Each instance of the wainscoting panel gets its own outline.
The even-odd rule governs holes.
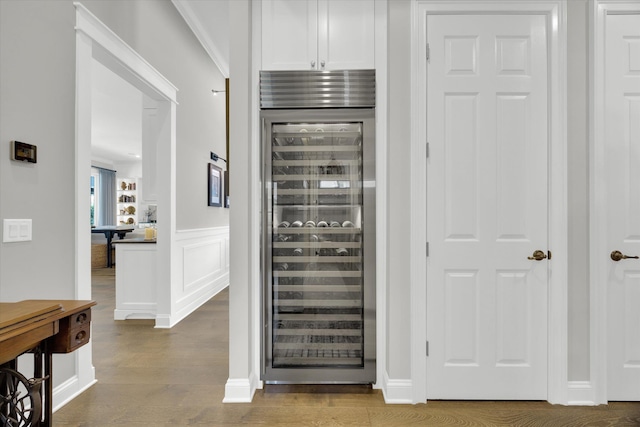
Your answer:
[[[224,253],[224,241],[219,240],[189,245],[182,247],[183,261],[183,278],[184,292],[187,293],[221,272]]]
[[[172,277],[179,277],[182,281],[173,285],[172,305],[170,327],[174,325],[187,316],[212,297],[228,286],[229,282],[229,258],[228,254],[229,242],[229,227],[217,227],[215,228],[177,231],[174,250],[177,262],[175,266],[180,270]]]

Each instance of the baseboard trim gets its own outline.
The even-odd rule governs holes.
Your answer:
[[[568,395],[567,404],[571,406],[593,406],[597,405],[595,397],[595,391],[590,381],[568,381]]]
[[[170,315],[161,314],[157,314],[155,318],[155,328],[157,328],[162,329],[160,328],[168,329],[172,327],[172,319]]]
[[[229,276],[227,271],[224,274],[214,279],[207,282],[198,289],[193,291],[183,299],[179,300],[176,304],[180,307],[172,318],[175,318],[175,324],[182,320],[192,313],[205,303],[229,286]]]
[[[175,316],[160,315],[155,316],[155,328],[161,329],[163,328],[170,329],[188,316],[219,293],[228,287],[229,283],[228,281],[223,281],[216,284],[211,288],[205,289],[205,292],[187,306],[174,315]]]
[[[388,404],[413,404],[413,389],[412,380],[408,379],[390,379],[386,371],[383,376],[382,390],[385,402]]]
[[[230,377],[225,385],[225,395],[222,402],[225,403],[250,403],[256,390],[256,388],[250,378],[242,379],[232,379]]]
[[[54,404],[53,409],[54,414],[59,409],[63,407],[97,382],[98,380],[94,379],[83,387],[80,387],[77,374],[53,389],[53,400]]]
[[[147,306],[146,308],[140,307],[131,308],[127,309],[114,309],[114,320],[141,319],[156,319],[156,303],[150,303],[148,304],[143,304]]]

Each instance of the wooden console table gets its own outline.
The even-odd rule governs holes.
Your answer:
[[[93,301],[75,300],[26,300],[13,303],[0,303],[0,365],[8,365],[15,369],[17,365],[16,360],[22,353],[33,351],[35,360],[34,367],[34,377],[39,378],[46,378],[43,382],[44,390],[42,397],[44,402],[41,419],[31,424],[49,427],[52,421],[52,357],[54,353],[70,353],[88,342],[90,338],[91,307],[97,304]]]

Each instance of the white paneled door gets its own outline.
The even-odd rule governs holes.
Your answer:
[[[640,400],[640,259],[632,258],[640,255],[640,15],[609,15],[606,19],[605,50],[605,110],[604,131],[607,207],[607,216],[606,220],[608,251],[612,251],[608,260],[607,309],[608,319],[608,381],[607,400]]]
[[[548,84],[546,19],[539,15],[429,15],[427,19],[427,40],[429,47],[427,75],[427,136],[429,147],[427,170],[427,235],[429,246],[427,273],[427,336],[429,343],[427,370],[427,399],[547,399],[547,327],[549,258],[548,245]]]

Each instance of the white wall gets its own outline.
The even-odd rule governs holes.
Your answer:
[[[73,298],[75,293],[73,231],[74,219],[74,152],[75,78],[74,74],[75,52],[74,12],[71,3],[2,1],[0,5],[0,121],[0,218],[33,218],[33,241],[17,243],[0,243],[0,301],[14,301],[27,298]],[[37,145],[38,164],[27,164],[11,161],[9,157],[9,144],[12,139]]]
[[[29,298],[73,298],[75,294],[75,272],[73,238],[73,178],[75,62],[74,8],[71,1],[37,1],[1,0],[0,5],[0,202],[0,218],[33,218],[33,242],[0,244],[0,301],[12,301]],[[224,153],[224,115],[209,90],[224,86],[222,77],[169,2],[90,0],[87,7],[178,87],[178,229],[208,228],[228,225],[228,210],[205,207],[203,203],[206,192],[205,168],[210,151]],[[408,299],[407,258],[394,255],[407,252],[409,232],[403,207],[409,205],[409,196],[403,189],[407,181],[407,172],[401,166],[409,163],[407,119],[410,111],[407,77],[410,67],[408,31],[411,25],[409,0],[391,0],[389,4],[389,91],[390,95],[389,146],[389,224],[390,242],[388,320],[389,334],[388,371],[396,378],[408,378],[410,347],[404,307]],[[586,76],[586,0],[570,0],[569,5],[569,190],[570,204],[569,337],[569,380],[588,379],[588,348],[587,203]],[[246,354],[257,352],[250,347],[251,301],[246,287],[250,281],[246,262],[232,258],[232,281],[236,281],[240,299],[233,299],[233,306],[243,313],[243,323],[230,326],[239,334],[235,353],[244,354],[241,359],[232,361],[229,378],[240,377],[252,371]],[[242,174],[250,171],[250,153],[239,145],[234,158],[247,163],[232,176],[232,190],[238,193],[238,217],[234,231],[245,229],[234,236],[231,253],[245,257],[253,243],[249,241],[250,219],[240,210],[253,208],[248,201],[240,203],[241,191],[250,190],[244,183]],[[251,88],[250,79],[243,78],[235,85],[232,74],[232,108],[236,108],[236,120],[232,120],[232,143],[248,144],[250,113],[243,99]],[[9,141],[16,139],[34,144],[38,147],[38,164],[28,165],[9,161]],[[231,13],[231,28],[237,23],[234,19],[246,19],[245,9]],[[71,358],[66,362],[56,362],[61,372],[73,372]],[[56,384],[68,378],[66,374],[56,376]],[[250,33],[245,22],[240,22],[240,29]],[[243,63],[251,65],[247,55]]]
[[[589,379],[589,251],[589,209],[588,108],[589,89],[588,84],[588,0],[570,0],[568,4],[568,127],[568,153],[569,163],[568,167],[569,251],[569,282],[568,286],[569,300],[569,369],[568,376],[570,381],[583,381]]]
[[[411,198],[407,184],[410,180],[410,170],[405,166],[411,164],[410,141],[411,121],[421,118],[411,118],[410,78],[411,74],[411,0],[391,0],[388,5],[389,136],[388,163],[389,202],[388,213],[388,248],[387,337],[386,371],[391,379],[402,380],[411,378],[411,356],[410,323],[409,248],[410,244],[409,209]],[[587,0],[570,0],[568,9],[569,53],[568,103],[569,117],[568,130],[569,160],[569,213],[570,217],[569,240],[569,381],[589,380],[588,350],[589,346],[588,262],[587,255],[588,243],[587,108]],[[251,305],[251,294],[246,292],[247,271],[245,262],[235,270],[232,257],[231,276],[231,304],[242,309],[242,315],[231,314],[231,331],[242,336],[242,345],[232,343],[230,359],[243,356],[238,365],[232,362],[230,378],[238,377],[241,372],[248,373],[250,362],[245,359],[247,333],[244,329],[252,327],[245,314]],[[240,120],[232,122],[231,132],[245,132],[248,126],[246,106],[243,102],[243,110],[238,110]],[[248,241],[249,235],[245,230],[237,244],[247,254],[258,243]],[[245,15],[231,15],[231,27],[245,27]],[[240,52],[243,66],[250,67],[248,52]],[[246,162],[237,173],[250,173],[250,162]],[[243,186],[235,191],[251,192],[251,184],[243,182]],[[252,222],[247,218],[241,218],[244,222],[237,228],[246,227]],[[232,48],[235,36],[238,40],[244,35],[232,32]],[[243,149],[248,149],[248,137],[242,139]],[[231,76],[232,83],[234,62],[232,49]],[[251,88],[251,83],[242,79],[242,84]],[[241,44],[236,46],[247,50],[247,45]],[[241,153],[248,156],[260,153]],[[239,277],[240,283],[235,282],[234,277]],[[243,208],[251,208],[248,202]]]
[[[411,365],[409,355],[411,346],[410,337],[411,328],[405,327],[411,323],[410,298],[410,222],[410,191],[411,171],[409,167],[411,155],[411,118],[410,114],[411,78],[410,56],[411,52],[411,0],[390,0],[388,4],[389,32],[388,36],[389,88],[389,111],[388,178],[389,185],[388,198],[388,245],[387,326],[387,373],[391,379],[411,379]]]
[[[75,295],[74,234],[74,212],[75,198],[73,168],[74,138],[75,38],[72,3],[1,1],[0,6],[0,124],[0,218],[31,218],[33,222],[33,241],[10,244],[0,242],[0,301],[8,302],[26,299],[73,299]],[[38,164],[25,164],[9,160],[9,144],[12,139],[37,145]],[[57,374],[54,378],[54,387],[66,381],[76,370],[74,357],[64,356],[55,358]]]
[[[1,0],[0,5],[0,154],[0,218],[33,218],[33,241],[9,244],[0,243],[0,301],[15,301],[25,299],[74,299],[77,294],[75,255],[75,130],[76,47],[75,10],[72,0]],[[197,266],[189,271],[179,271],[182,276],[173,286],[189,285],[190,294],[179,294],[184,299],[176,304],[177,316],[186,315],[196,302],[206,297],[203,285],[224,285],[228,260],[216,248],[226,252],[228,210],[208,207],[205,201],[207,191],[206,168],[210,151],[225,153],[224,105],[216,102],[210,89],[224,85],[224,79],[169,1],[112,1],[100,0],[86,2],[89,9],[143,56],[149,63],[178,87],[177,129],[178,231],[187,230],[182,236],[180,248],[185,250],[204,241],[218,257],[205,268]],[[38,164],[30,165],[9,161],[9,144],[12,139],[38,145]],[[54,387],[67,383],[78,373],[74,355],[55,357]],[[60,393],[54,395],[54,406],[60,404]],[[90,356],[90,347],[86,346],[79,352]]]
[[[117,179],[126,178],[138,178],[142,177],[142,164],[140,160],[136,162],[116,162],[112,165],[116,171],[116,175]],[[138,191],[141,189],[137,189]]]
[[[209,208],[206,203],[207,185],[207,165],[210,161],[210,152],[214,151],[226,159],[225,96],[214,97],[211,89],[224,89],[224,78],[170,1],[134,1],[87,0],[82,2],[94,14],[178,88],[177,130],[177,230],[227,226],[229,221],[229,209]],[[224,169],[226,164],[220,161],[216,164]]]

